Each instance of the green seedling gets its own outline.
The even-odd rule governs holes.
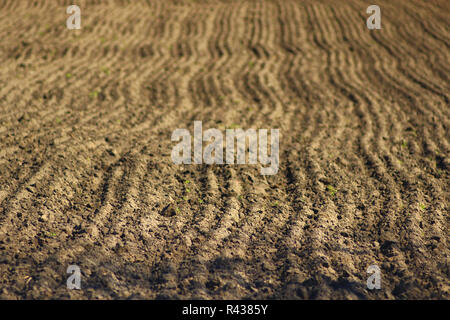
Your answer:
[[[239,125],[234,123],[232,124],[229,126],[228,125],[228,129],[235,129],[239,128]]]
[[[408,147],[408,143],[406,141],[402,140],[401,147],[403,148],[407,148]]]
[[[56,233],[47,231],[42,231],[40,235],[40,237],[44,237],[51,238],[56,237]]]
[[[69,79],[73,76],[71,73],[66,73],[66,78]]]
[[[336,190],[333,186],[329,185],[328,184],[327,189],[331,196],[334,196],[337,192],[337,188]]]
[[[99,93],[98,91],[94,91],[90,93],[89,92],[89,97],[92,98],[97,98]]]
[[[110,71],[108,67],[101,67],[100,70],[104,73],[108,75],[110,74]]]
[[[425,211],[426,207],[425,204],[421,203],[419,203],[419,208],[421,211]]]
[[[203,202],[203,200],[202,199],[198,199],[198,201],[201,205]]]

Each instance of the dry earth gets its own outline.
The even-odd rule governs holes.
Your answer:
[[[82,11],[82,30],[67,30],[65,9],[73,1],[1,0],[0,5],[0,299],[190,298],[221,299],[249,298],[300,299],[449,299],[449,86],[450,6],[448,1],[376,1],[382,11],[382,30],[367,30],[367,2],[359,0],[197,1],[77,1]],[[280,128],[280,169],[277,175],[262,176],[257,165],[175,165],[171,160],[171,132],[177,128],[192,129],[194,120],[203,120],[203,128]],[[76,263],[82,271],[82,290],[66,290],[67,266]],[[374,264],[381,268],[382,290],[366,289],[367,267]]]

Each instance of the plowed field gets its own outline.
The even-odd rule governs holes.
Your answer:
[[[158,298],[241,299],[449,299],[449,274],[449,86],[450,6],[448,1],[380,1],[382,30],[369,30],[366,25],[368,2],[359,0],[159,1],[80,1],[82,30],[66,29],[68,1],[1,0],[0,5],[0,298],[7,299],[153,299]],[[260,175],[259,165],[178,165],[171,162],[172,132],[179,127],[192,131],[195,119],[203,122],[203,128],[280,129],[280,167],[277,175]],[[74,263],[82,272],[81,290],[66,289],[67,268]],[[368,266],[380,266],[382,283],[380,291],[367,289]]]

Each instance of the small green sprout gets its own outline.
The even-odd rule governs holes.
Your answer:
[[[408,143],[404,140],[402,140],[401,147],[403,148],[407,148],[408,147]]]
[[[43,231],[40,236],[43,237],[51,238],[56,237],[56,233],[47,231]]]
[[[108,75],[110,74],[110,71],[108,67],[101,67],[100,70],[104,73]]]
[[[232,124],[229,126],[228,125],[228,129],[235,129],[239,128],[239,125],[234,123]]]
[[[336,190],[333,186],[329,185],[328,184],[327,189],[329,192],[331,196],[334,196],[337,192],[337,188]]]

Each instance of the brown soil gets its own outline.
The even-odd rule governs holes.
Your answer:
[[[449,1],[378,1],[382,14],[382,30],[367,30],[366,0],[197,1],[77,1],[82,11],[82,30],[66,29],[68,1],[2,0],[0,10],[0,299],[69,298],[190,298],[361,299],[449,299],[448,195],[449,185]],[[261,176],[257,165],[175,165],[171,159],[171,132],[177,128],[193,129],[193,120],[202,120],[204,128],[280,128],[280,170],[276,176]],[[81,267],[82,290],[66,289],[67,268],[71,263]],[[381,268],[382,290],[367,290],[367,267],[375,264]]]

